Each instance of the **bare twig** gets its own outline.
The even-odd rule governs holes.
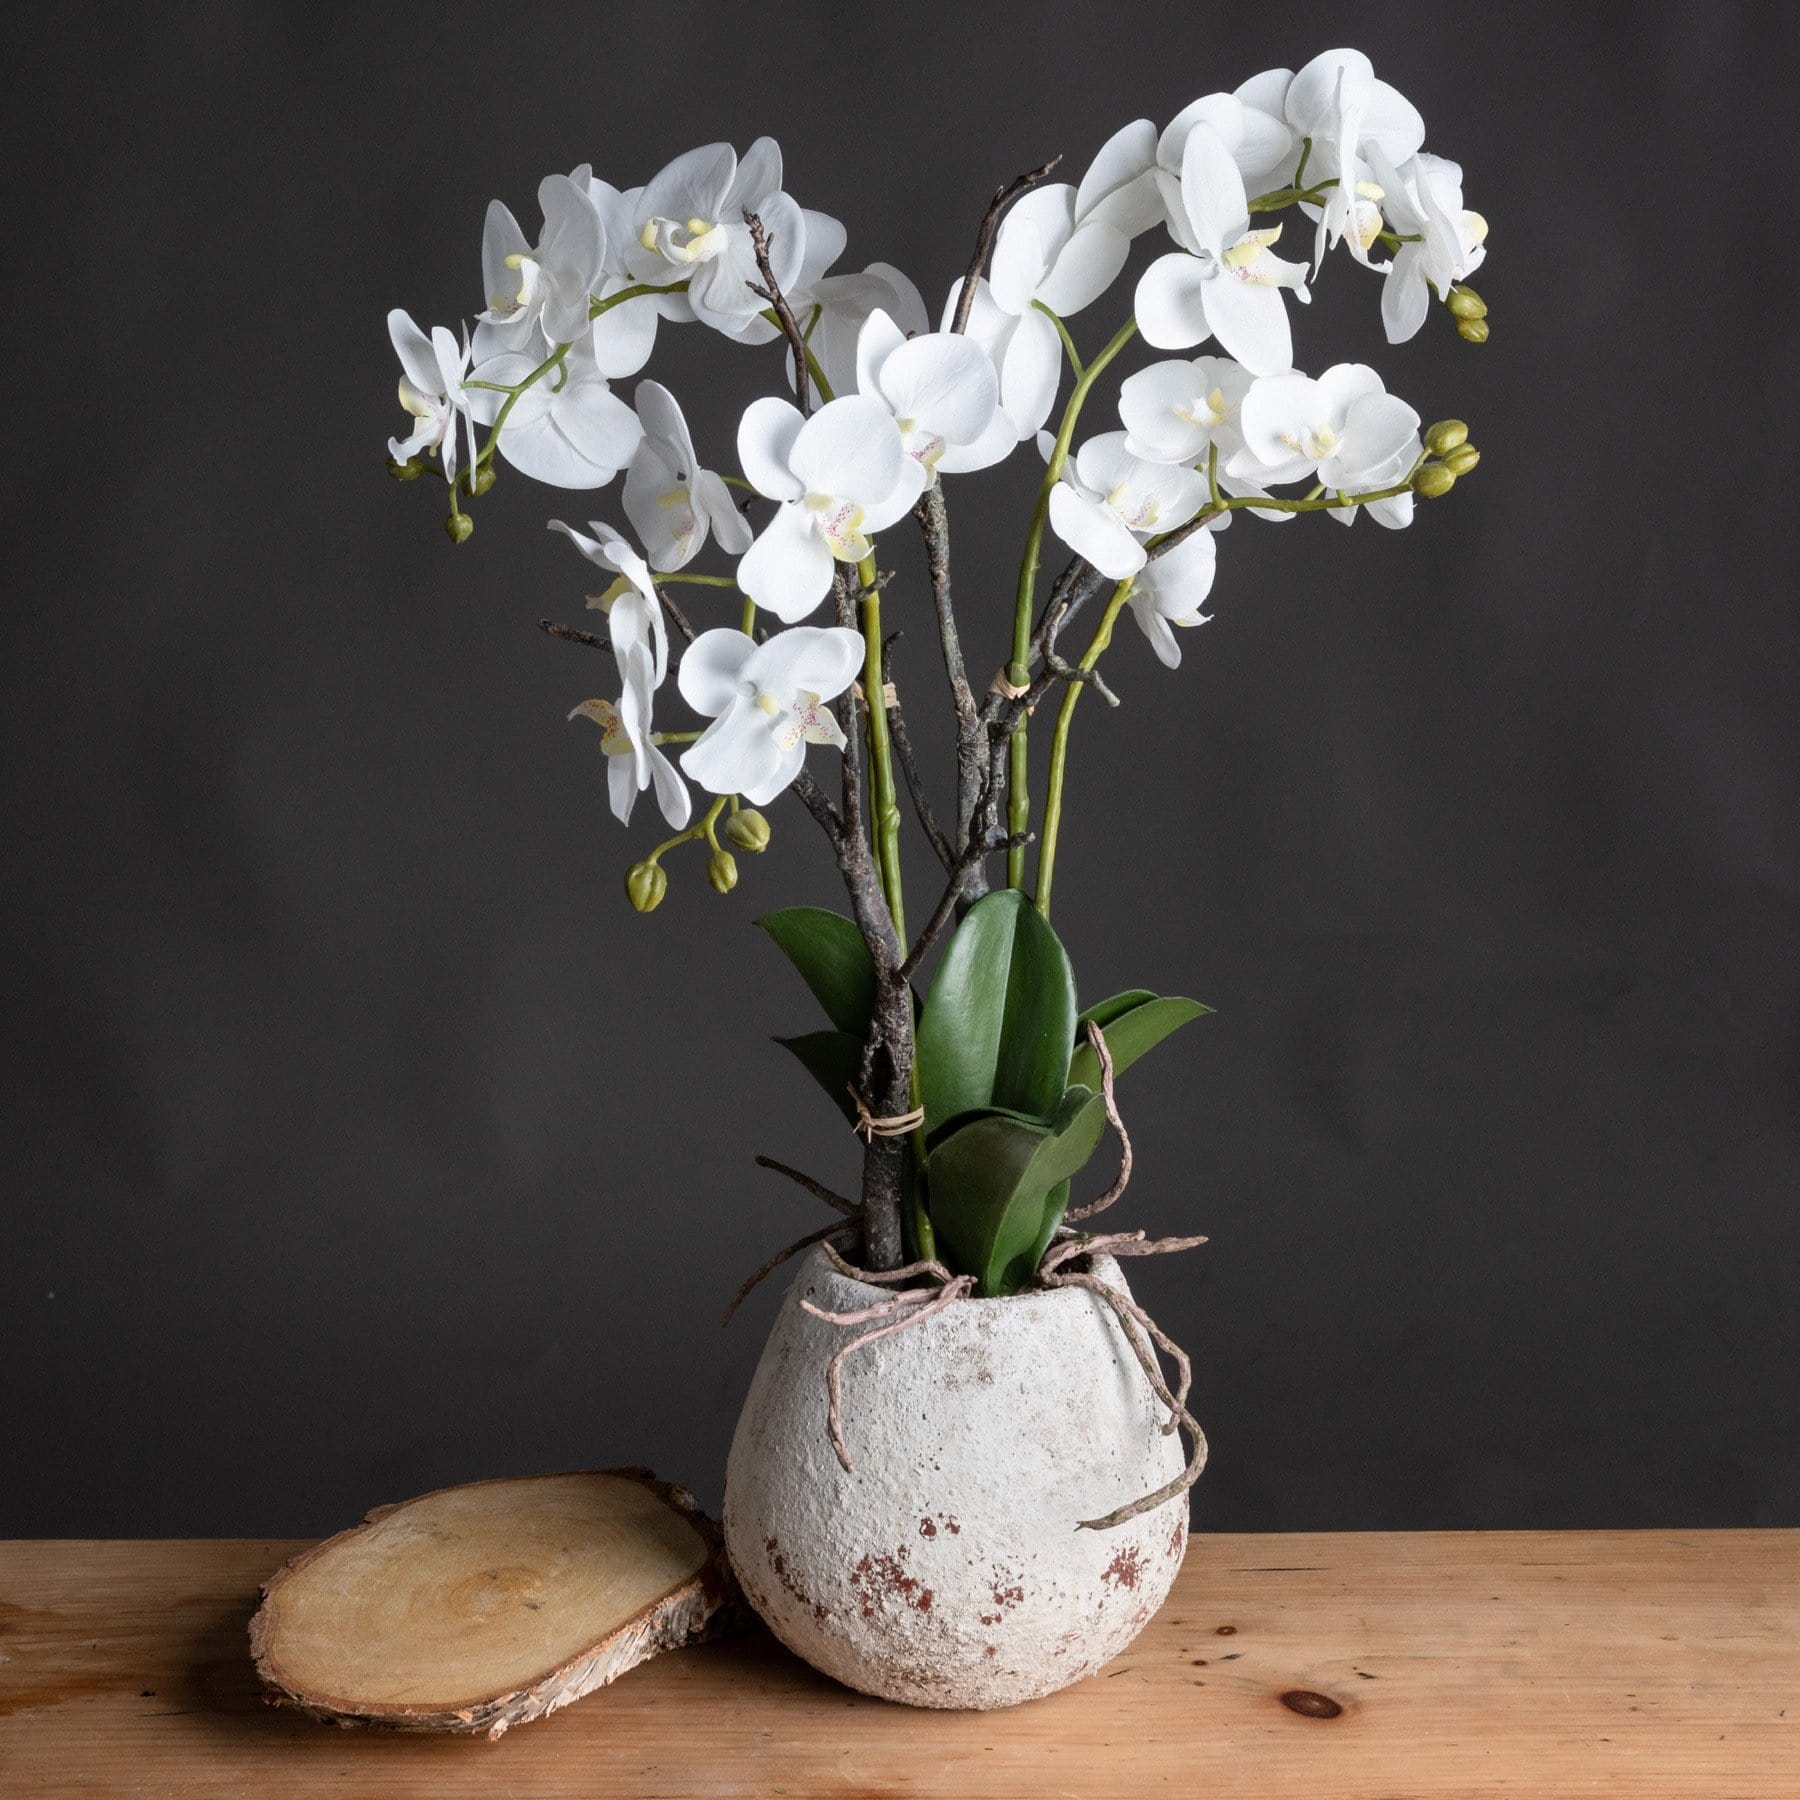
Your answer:
[[[918,769],[902,707],[896,692],[888,704],[889,731],[897,760],[919,821],[947,873],[953,870],[958,858],[935,814]],[[888,671],[888,688],[893,689],[890,649],[901,634],[895,631],[884,646],[883,667]]]
[[[1048,177],[1063,158],[1059,152],[1041,166],[1017,177],[997,190],[981,222],[967,274],[964,279],[951,329],[955,333],[966,332],[978,281],[982,274],[1003,212],[1013,200]]]
[[[805,340],[789,303],[774,276],[769,253],[769,240],[762,221],[754,211],[745,208],[742,214],[749,231],[762,284],[748,283],[751,291],[770,304],[788,341],[793,359],[797,403],[802,414],[812,411],[810,377]]]
[[[693,626],[680,606],[674,601],[665,588],[658,587],[656,591],[659,599],[685,642],[691,644],[694,640],[696,634]]]
[[[826,1226],[804,1236],[777,1252],[761,1265],[740,1287],[720,1318],[720,1328],[727,1326],[745,1299],[768,1275],[801,1250],[810,1246],[853,1231],[855,1227],[848,1221]]]
[[[756,1165],[786,1177],[841,1214],[854,1218],[860,1210],[857,1205],[800,1171],[773,1158],[758,1154],[754,1159]]]
[[[553,638],[581,645],[611,651],[610,640],[598,634],[579,628],[562,624],[548,619],[539,619],[539,628]]]

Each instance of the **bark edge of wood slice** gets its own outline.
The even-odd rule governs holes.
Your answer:
[[[249,1629],[251,1655],[268,1699],[325,1721],[419,1732],[482,1733],[495,1741],[511,1727],[554,1712],[657,1654],[742,1629],[750,1617],[727,1561],[721,1530],[688,1492],[637,1467],[472,1482],[373,1509],[360,1524],[319,1543],[289,1562],[265,1583]]]

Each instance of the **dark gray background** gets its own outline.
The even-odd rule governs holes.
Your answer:
[[[1223,541],[1215,617],[1171,676],[1128,628],[1112,660],[1125,711],[1083,708],[1058,913],[1088,997],[1141,982],[1220,1009],[1131,1076],[1125,1100],[1140,1152],[1129,1221],[1213,1234],[1202,1253],[1142,1272],[1151,1306],[1193,1352],[1215,1460],[1194,1500],[1202,1528],[1800,1523],[1796,629],[1790,564],[1793,312],[1788,8],[1728,5],[1359,9],[1127,4],[746,7],[200,6],[28,14],[12,46],[9,650],[4,660],[5,1232],[0,1284],[0,1533],[305,1532],[437,1483],[502,1472],[643,1461],[717,1499],[725,1444],[775,1293],[721,1335],[720,1304],[765,1251],[819,1222],[806,1198],[748,1161],[762,1149],[851,1182],[853,1143],[766,1032],[811,1028],[811,1002],[749,919],[836,888],[810,824],[791,801],[775,809],[776,847],[721,901],[687,856],[653,919],[625,910],[619,877],[654,831],[613,825],[592,730],[561,722],[601,672],[533,621],[580,615],[583,569],[541,523],[586,504],[504,474],[466,548],[446,545],[428,488],[387,481],[382,440],[398,426],[385,309],[452,321],[476,305],[482,207],[587,157],[623,183],[699,140],[778,135],[794,193],[850,222],[850,266],[891,258],[941,295],[995,183],[1060,147],[1076,172],[1115,125],[1352,36],[1417,104],[1493,225],[1491,344],[1462,346],[1441,317],[1397,352],[1380,344],[1377,285],[1338,256],[1296,338],[1306,366],[1366,353],[1426,415],[1471,419],[1484,467],[1407,534],[1240,522]],[[960,588],[982,664],[997,659],[1032,470],[1022,455],[970,496],[1004,503],[985,542],[964,503]],[[658,362],[718,463],[736,406],[776,365],[695,331],[665,334]],[[888,601],[918,734],[942,718],[912,546]],[[1125,287],[1076,321],[1088,349],[1112,329]]]

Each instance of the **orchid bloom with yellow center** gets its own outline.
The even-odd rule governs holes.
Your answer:
[[[813,612],[829,591],[835,562],[856,563],[869,554],[871,537],[906,514],[927,481],[921,464],[907,454],[898,425],[883,402],[858,394],[835,399],[808,418],[784,398],[768,397],[755,401],[741,418],[738,442],[740,462],[754,489],[779,505],[737,568],[737,585],[757,605],[791,624]]]
[[[1146,341],[1159,348],[1186,348],[1215,335],[1223,349],[1254,374],[1273,374],[1292,365],[1292,337],[1281,289],[1292,289],[1303,303],[1308,300],[1305,266],[1280,260],[1271,253],[1281,227],[1251,229],[1244,180],[1229,150],[1212,126],[1198,122],[1188,132],[1183,148],[1178,212],[1170,219],[1171,231],[1182,248],[1155,261],[1140,279],[1136,294],[1136,318]]]

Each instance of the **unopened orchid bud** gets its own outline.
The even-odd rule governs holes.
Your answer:
[[[1489,326],[1485,317],[1459,319],[1457,329],[1459,336],[1470,343],[1481,344],[1488,341],[1489,334]]]
[[[390,456],[387,462],[387,472],[391,478],[401,481],[415,481],[423,472],[422,466],[413,460],[402,461]]]
[[[1444,464],[1427,464],[1414,475],[1412,485],[1415,492],[1422,497],[1433,499],[1446,495],[1455,485],[1456,475]]]
[[[1474,290],[1465,286],[1453,287],[1449,294],[1446,303],[1452,314],[1460,320],[1480,320],[1486,317],[1488,310],[1486,303]]]
[[[639,913],[650,913],[661,903],[667,891],[667,876],[660,864],[645,860],[632,865],[626,876],[626,890],[631,904]]]
[[[474,529],[474,521],[469,515],[459,512],[448,515],[445,521],[445,533],[453,544],[462,544],[472,536]]]
[[[495,467],[491,464],[466,471],[461,479],[462,492],[471,497],[478,497],[484,495],[492,489],[497,478]]]
[[[767,820],[758,810],[745,808],[727,817],[724,827],[724,835],[739,848],[751,853],[762,853],[771,841],[771,829]]]
[[[1444,457],[1444,466],[1454,475],[1460,477],[1467,474],[1477,466],[1480,461],[1480,452],[1472,445],[1466,443],[1454,449]]]
[[[1435,456],[1443,456],[1466,442],[1468,437],[1468,426],[1462,420],[1450,419],[1437,422],[1430,426],[1424,435],[1423,442],[1427,451]]]
[[[709,858],[707,868],[707,878],[714,891],[722,895],[731,892],[737,884],[738,874],[736,861],[730,852],[721,849],[713,852]]]

